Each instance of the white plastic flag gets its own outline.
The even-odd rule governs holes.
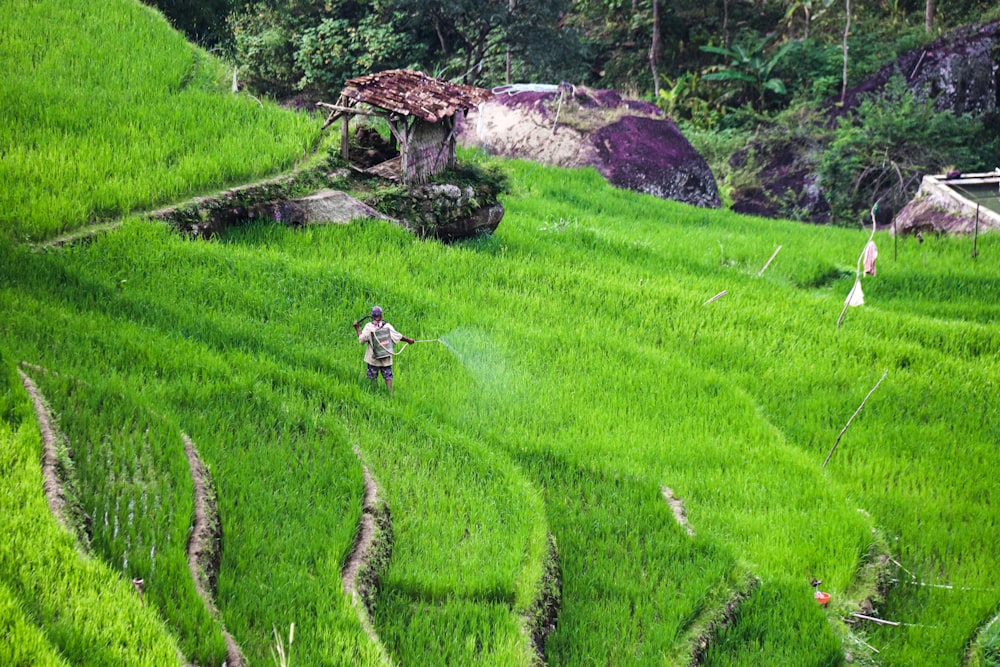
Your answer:
[[[857,277],[855,282],[845,301],[846,305],[852,307],[864,305],[864,297],[861,285],[861,281],[860,277]]]

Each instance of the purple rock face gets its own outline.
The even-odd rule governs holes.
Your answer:
[[[904,53],[895,61],[881,68],[874,76],[846,90],[844,106],[839,106],[839,95],[827,101],[824,106],[832,117],[841,115],[859,104],[862,95],[880,92],[897,72],[905,78],[908,87],[917,94],[934,100],[937,111],[951,111],[957,114],[968,113],[976,116],[996,111],[1000,95],[1000,54],[1000,21],[984,25],[965,27],[944,35],[925,47],[914,49]]]
[[[512,94],[501,90],[477,112],[471,112],[468,120],[460,123],[458,139],[466,145],[485,146],[497,154],[534,160],[545,163],[569,167],[593,166],[615,186],[704,207],[720,207],[721,203],[715,178],[707,164],[682,134],[674,122],[663,117],[662,111],[655,104],[625,99],[615,90],[594,90],[562,84],[556,92],[525,90]],[[578,113],[577,120],[569,119],[572,113]]]
[[[672,120],[625,116],[616,122],[601,128],[590,136],[599,157],[597,168],[612,185],[668,199],[680,201],[704,207],[720,207],[721,203],[715,179],[706,161],[689,143]]]
[[[838,95],[828,100],[820,107],[831,123],[856,109],[865,95],[879,95],[897,72],[905,79],[908,87],[916,94],[933,100],[936,110],[979,115],[995,112],[1000,101],[1000,21],[984,25],[965,27],[940,37],[927,46],[905,52],[872,76],[847,90],[843,106]],[[820,183],[814,156],[820,154],[826,147],[803,141],[800,145],[753,146],[760,168],[759,188],[733,193],[733,211],[768,217],[789,217],[817,223],[830,223],[830,207]],[[880,205],[880,214],[888,215],[892,209]],[[746,156],[738,153],[733,162]],[[879,225],[888,223],[880,219]]]

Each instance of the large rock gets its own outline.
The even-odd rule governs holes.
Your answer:
[[[965,175],[949,179],[945,176],[925,176],[915,197],[897,215],[891,229],[901,234],[922,232],[971,233],[990,230],[1000,230],[1000,214],[976,203],[963,186],[967,183],[982,183],[995,190],[1000,174],[995,173]]]
[[[484,147],[491,153],[566,167],[595,167],[612,185],[704,207],[719,207],[721,203],[715,179],[703,157],[692,147],[673,121],[663,116],[661,110],[653,104],[623,99],[616,91],[587,89],[563,84],[559,86],[502,89],[459,124],[458,138],[463,145]]]
[[[323,190],[308,196],[296,198],[283,198],[281,188],[275,186],[276,180],[226,191],[214,196],[201,197],[181,205],[151,212],[148,217],[166,222],[190,235],[206,239],[222,234],[227,228],[244,224],[252,220],[270,220],[292,226],[315,224],[342,223],[365,218],[392,219],[343,192],[332,190]]]
[[[392,219],[364,203],[341,191],[324,190],[308,196],[266,204],[253,217],[272,217],[276,221],[292,225],[326,224],[331,223],[345,223],[358,219]]]
[[[933,99],[936,110],[978,116],[997,112],[1000,81],[1000,21],[985,25],[965,27],[944,35],[926,46],[905,52],[864,81],[848,89],[842,105],[838,94],[820,106],[830,123],[856,109],[865,95],[880,96],[896,72],[903,76],[909,89],[925,99]],[[786,217],[819,223],[830,222],[830,207],[819,180],[818,165],[824,146],[789,131],[789,140],[766,145],[754,144],[733,157],[735,167],[752,155],[760,177],[758,187],[734,192],[733,211],[769,217]],[[941,228],[957,229],[945,212],[934,225]],[[935,210],[932,206],[917,217],[924,219]],[[879,212],[891,213],[891,209],[883,205]],[[879,220],[881,226],[891,220]]]
[[[408,187],[404,192],[396,194],[391,202],[383,202],[404,225],[422,238],[435,238],[447,242],[471,238],[483,234],[491,234],[496,230],[504,215],[504,209],[497,199],[499,187],[486,181],[475,185],[435,184]]]
[[[839,96],[827,102],[827,106],[835,115],[858,106],[864,94],[878,94],[897,72],[905,78],[908,88],[925,99],[933,99],[936,110],[980,116],[997,111],[998,97],[1000,91],[1000,20],[989,24],[964,27],[944,35],[925,47],[917,48],[904,53],[895,61],[884,66],[872,77],[847,90],[843,106],[839,105]]]

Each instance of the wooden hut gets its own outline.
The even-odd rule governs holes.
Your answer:
[[[331,111],[323,129],[342,117],[341,154],[348,160],[348,121],[354,115],[383,117],[399,147],[399,156],[367,170],[409,184],[423,183],[432,175],[454,165],[456,154],[456,114],[477,106],[493,95],[489,90],[435,79],[419,71],[396,69],[347,80],[336,104],[318,103]]]

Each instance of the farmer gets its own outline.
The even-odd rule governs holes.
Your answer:
[[[359,321],[352,322],[360,343],[366,345],[366,350],[364,359],[367,365],[367,377],[374,385],[380,372],[385,381],[390,397],[393,393],[392,384],[393,345],[402,340],[409,344],[414,344],[414,339],[406,337],[394,329],[392,325],[382,320],[382,309],[378,306],[374,306],[371,311],[372,321],[365,324],[364,329],[359,329]]]

